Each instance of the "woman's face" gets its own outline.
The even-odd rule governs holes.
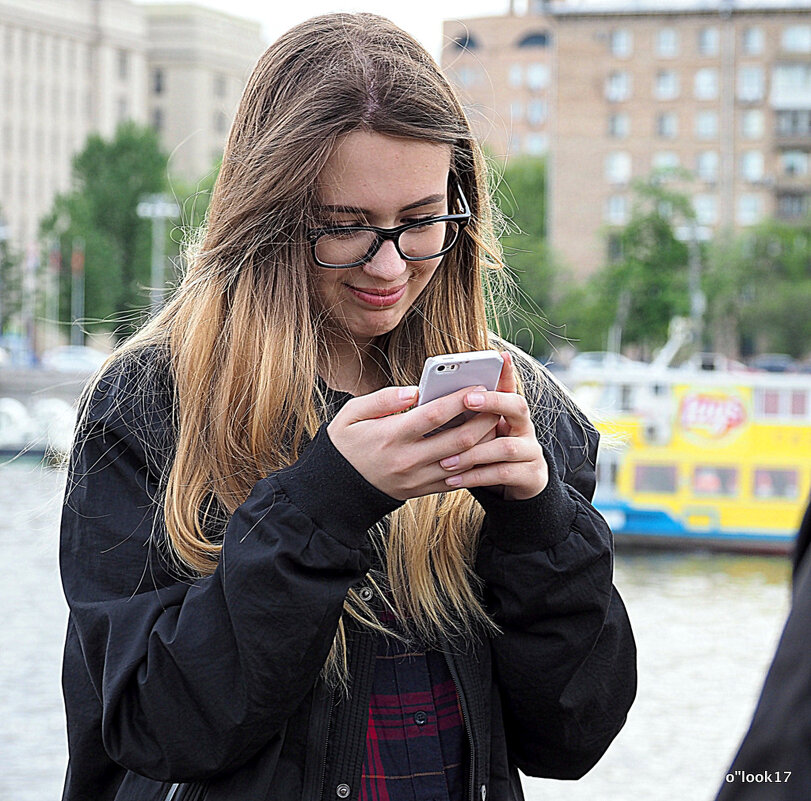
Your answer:
[[[447,187],[451,152],[448,146],[357,130],[343,137],[336,146],[320,176],[318,191],[321,225],[369,225],[388,228],[448,213]],[[400,257],[392,241],[385,241],[370,262],[358,267],[342,269],[316,267],[316,294],[321,308],[361,346],[394,329],[426,286],[443,258],[409,263]],[[377,296],[365,295],[355,290],[367,291]]]

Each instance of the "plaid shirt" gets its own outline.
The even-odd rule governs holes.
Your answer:
[[[440,652],[411,647],[398,640],[380,635],[382,640],[378,651],[370,701],[365,755],[358,801],[463,801],[466,735],[457,692],[445,658]],[[384,612],[378,616],[391,628],[396,628],[396,621],[392,613]]]

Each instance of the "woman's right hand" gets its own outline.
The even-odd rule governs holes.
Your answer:
[[[407,388],[387,387],[347,401],[328,426],[327,431],[334,446],[368,482],[391,497],[401,500],[439,492],[454,491],[444,483],[450,472],[439,464],[441,459],[462,453],[477,444],[495,437],[495,428],[501,417],[488,413],[478,413],[461,425],[428,437],[423,436],[467,410],[463,397],[475,387],[468,387],[419,407],[410,408],[417,399],[416,387],[411,395],[401,398],[399,393]],[[407,409],[407,414],[397,414]]]

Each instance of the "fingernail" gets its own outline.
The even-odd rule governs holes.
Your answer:
[[[484,402],[484,395],[476,392],[467,394],[466,399],[468,405],[473,406],[481,406]]]
[[[449,469],[455,467],[459,462],[459,456],[452,456],[447,458],[440,461],[440,465],[444,468]]]
[[[418,387],[406,387],[399,389],[398,394],[399,399],[403,401],[415,397],[418,391]]]

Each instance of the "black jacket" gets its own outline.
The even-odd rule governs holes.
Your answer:
[[[794,555],[792,606],[772,663],[770,667],[749,729],[732,764],[724,778],[717,801],[806,801],[811,795],[811,650],[808,645],[811,627],[811,504],[806,510],[797,539]]]
[[[173,452],[174,421],[168,370],[149,378],[137,360],[108,372],[95,391],[72,453],[61,530],[61,572],[70,611],[63,672],[70,758],[63,799],[70,801],[230,800],[260,801],[356,798],[362,764],[376,637],[347,623],[351,694],[334,698],[318,675],[332,643],[348,588],[361,586],[372,562],[368,529],[401,504],[367,482],[332,445],[324,423],[296,463],[261,480],[228,522],[215,574],[192,582],[179,579],[166,560],[159,477]],[[472,490],[486,512],[475,570],[485,582],[484,602],[504,635],[448,648],[449,665],[458,689],[470,745],[467,797],[481,801],[510,801],[523,798],[516,767],[532,777],[577,778],[593,767],[622,726],[636,691],[635,646],[624,606],[612,583],[613,553],[610,530],[588,501],[593,492],[597,434],[589,424],[562,413],[552,438],[545,427],[544,403],[532,408],[550,466],[550,483],[538,497],[506,502],[484,488]],[[332,391],[333,415],[350,395]]]

